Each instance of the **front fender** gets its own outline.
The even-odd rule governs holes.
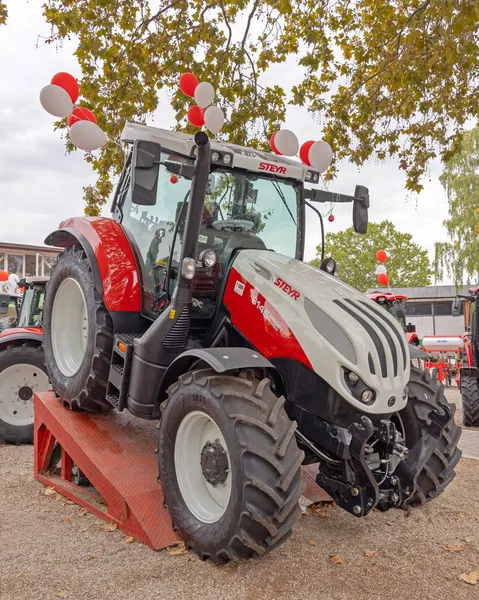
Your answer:
[[[162,379],[155,403],[154,413],[159,415],[159,405],[166,397],[167,389],[184,373],[188,371],[194,362],[200,361],[205,363],[218,373],[223,373],[233,370],[250,368],[269,369],[276,370],[273,364],[267,359],[259,353],[247,348],[235,348],[222,347],[218,348],[199,348],[186,351],[179,355],[169,366]]]
[[[0,335],[0,351],[10,344],[25,341],[34,341],[40,345],[42,344],[43,336],[43,330],[40,328],[11,328],[3,331]]]
[[[141,312],[141,290],[139,273],[133,251],[120,224],[110,218],[102,217],[73,217],[62,222],[59,229],[53,232],[45,239],[45,244],[63,248],[78,244],[82,246],[90,262],[97,290],[101,293],[106,307],[111,312]]]

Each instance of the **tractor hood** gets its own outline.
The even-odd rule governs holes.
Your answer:
[[[225,295],[225,299],[234,323],[267,358],[281,357],[293,357],[308,365],[343,397],[360,410],[373,414],[384,414],[401,410],[407,402],[404,391],[409,379],[410,357],[403,330],[394,318],[356,290],[332,276],[305,263],[269,251],[243,250],[235,259]],[[362,403],[359,391],[366,387],[374,391],[374,401],[369,404]],[[356,386],[351,386],[347,377],[351,371],[361,379]],[[261,323],[256,322],[258,308],[263,318]],[[264,338],[263,344],[258,329]],[[242,297],[240,302],[235,293]]]

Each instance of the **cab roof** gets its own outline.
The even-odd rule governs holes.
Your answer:
[[[227,153],[231,155],[232,161],[227,168],[233,167],[270,174],[274,174],[278,177],[289,178],[308,183],[318,183],[320,178],[319,172],[315,171],[308,166],[294,159],[226,142],[210,139],[212,152]],[[121,140],[128,143],[133,143],[137,140],[144,140],[158,143],[167,150],[186,156],[192,156],[196,145],[192,135],[134,123],[126,122],[121,136]]]
[[[395,295],[389,292],[374,291],[367,294],[368,298],[374,301],[391,302],[398,301],[407,301],[408,297],[407,295]]]

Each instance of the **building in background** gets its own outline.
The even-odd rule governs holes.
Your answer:
[[[45,246],[37,246],[22,244],[16,244],[4,242],[0,242],[0,270],[4,270],[11,274],[16,274],[20,278],[38,276],[49,276],[51,271],[52,266],[57,256],[61,250],[57,248]]]
[[[463,314],[456,317],[452,317],[452,304],[456,294],[456,286],[441,285],[439,286],[395,288],[390,288],[393,294],[405,294],[408,298],[405,308],[406,322],[415,325],[417,334],[420,339],[427,335],[465,335],[465,323]],[[469,289],[473,285],[468,285],[457,289],[457,294],[467,295]]]

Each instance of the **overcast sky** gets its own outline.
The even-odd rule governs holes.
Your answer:
[[[49,35],[49,27],[42,21],[41,2],[21,0],[7,0],[9,15],[7,25],[0,28],[0,213],[0,241],[41,244],[48,233],[54,229],[63,218],[83,214],[82,187],[95,181],[95,175],[88,164],[84,162],[82,151],[66,155],[60,133],[52,131],[54,118],[47,114],[40,105],[38,97],[42,87],[48,84],[55,72],[66,71],[79,78],[80,71],[73,53],[76,45],[71,41],[57,51],[54,44],[47,45],[40,39],[37,47],[37,34]],[[370,221],[379,221],[388,217],[401,231],[412,233],[414,241],[427,248],[432,260],[434,253],[434,242],[447,239],[442,223],[447,216],[447,204],[444,191],[438,180],[442,168],[439,163],[431,164],[430,178],[424,181],[424,192],[408,200],[404,185],[406,179],[393,160],[358,168],[346,163],[340,165],[338,178],[328,186],[331,190],[352,194],[357,183],[369,187],[371,203]],[[301,143],[309,139],[321,139],[321,129],[304,108],[290,108],[284,127],[295,131]],[[339,231],[351,225],[351,205],[335,207],[335,223],[326,223],[327,231]],[[311,214],[307,229],[306,260],[313,258],[318,240],[319,226],[315,215]],[[151,118],[151,124],[168,128],[174,123],[166,95],[161,98],[161,117]],[[293,65],[278,66],[268,75],[268,79],[279,81],[293,80],[297,71]],[[283,72],[288,68],[288,78]]]

